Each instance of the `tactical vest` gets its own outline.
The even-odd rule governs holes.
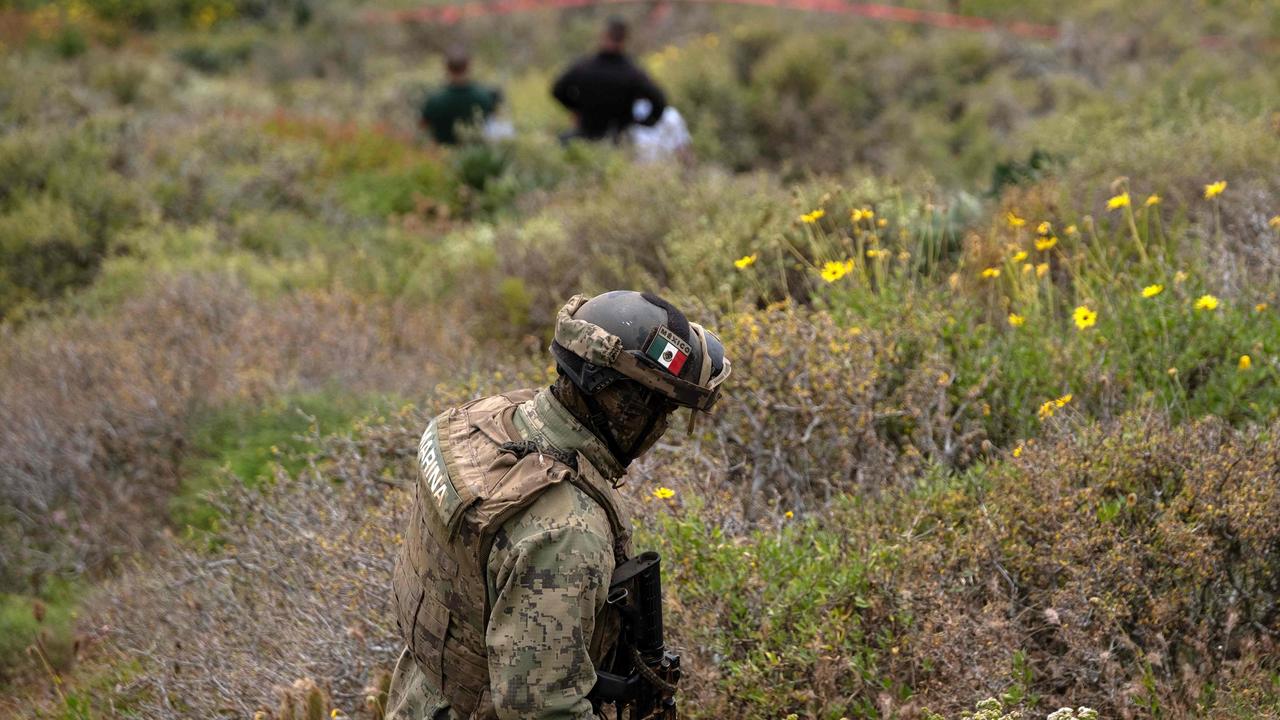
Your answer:
[[[629,532],[617,493],[580,453],[577,457],[578,471],[551,455],[535,452],[523,455],[510,447],[522,441],[512,419],[518,405],[534,397],[534,391],[526,390],[483,398],[438,415],[421,438],[418,456],[420,470],[410,524],[393,576],[394,601],[399,631],[418,666],[449,701],[456,716],[480,720],[497,719],[490,696],[485,632],[491,607],[486,582],[488,557],[496,535],[506,521],[533,503],[541,493],[556,484],[569,481],[598,503],[608,517],[613,534],[615,559],[619,564],[629,553]],[[618,622],[603,611],[598,617],[590,653],[597,666],[616,641]]]

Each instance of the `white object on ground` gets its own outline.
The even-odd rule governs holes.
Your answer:
[[[490,117],[485,122],[482,128],[482,135],[485,140],[491,142],[509,139],[515,137],[515,131],[514,126],[511,121],[496,117]]]
[[[648,116],[652,108],[650,101],[638,99],[633,107],[633,116],[638,122],[627,129],[638,161],[645,163],[661,162],[673,159],[690,146],[691,137],[686,124],[679,112],[673,106],[666,107],[658,122],[653,126],[645,126],[637,123]]]

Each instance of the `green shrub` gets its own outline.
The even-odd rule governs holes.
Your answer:
[[[254,52],[257,41],[249,38],[202,38],[189,41],[174,51],[175,59],[195,70],[209,75],[223,75],[245,64]]]
[[[843,531],[814,520],[786,522],[782,527],[731,538],[702,519],[696,499],[679,515],[658,514],[656,525],[637,538],[638,547],[659,549],[664,558],[664,583],[676,599],[676,612],[663,620],[688,647],[697,648],[696,665],[708,667],[716,684],[713,690],[703,690],[708,679],[694,674],[697,701],[681,703],[690,717],[781,717],[791,712],[806,717],[875,716],[875,695],[885,692],[900,699],[910,689],[886,675],[879,659],[895,645],[894,621],[879,604],[869,568],[880,570],[893,563],[892,552],[876,548],[856,549]]]
[[[65,582],[50,583],[38,596],[0,593],[0,685],[4,684],[14,673],[21,671],[35,671],[43,674],[48,671],[60,672],[69,670],[75,658],[75,630],[74,625],[79,587]]]
[[[40,301],[56,298],[67,288],[86,285],[94,276],[105,249],[78,224],[74,209],[69,205],[46,196],[25,201],[0,217],[0,312],[6,314]]]
[[[276,397],[265,407],[228,406],[206,411],[202,417],[193,418],[188,448],[181,472],[184,479],[181,487],[169,503],[171,517],[176,527],[199,531],[213,531],[219,517],[216,510],[207,503],[207,496],[230,481],[253,487],[272,477],[277,467],[289,473],[301,471],[304,460],[300,453],[308,433],[315,434],[322,426],[328,434],[340,432],[359,414],[375,412],[381,402],[322,394]]]
[[[82,55],[88,48],[88,41],[83,31],[78,26],[69,24],[59,30],[53,41],[53,46],[56,53],[64,59],[70,59]]]
[[[507,219],[519,217],[532,200],[536,203],[540,197],[563,186],[574,187],[597,185],[630,170],[623,152],[604,144],[592,145],[581,143],[565,148],[554,138],[538,132],[523,132],[496,148],[477,152],[486,172],[495,169],[491,162],[499,158],[502,164],[501,173],[486,178],[481,192],[466,209],[477,211],[484,216]]]
[[[24,306],[59,298],[65,291],[85,286],[95,278],[104,259],[118,250],[119,233],[140,223],[144,205],[133,184],[109,169],[112,143],[120,141],[125,133],[117,124],[87,124],[72,131],[32,130],[14,133],[0,141],[0,280],[0,319]]]
[[[357,215],[382,218],[392,215],[404,215],[437,204],[447,207],[451,201],[451,180],[439,165],[425,161],[400,170],[376,171],[348,174],[341,181],[341,193],[347,206]]]
[[[156,28],[162,17],[168,13],[172,4],[163,0],[87,0],[94,12],[105,19],[122,23],[144,31]]]
[[[132,105],[149,98],[150,94],[160,83],[154,81],[152,77],[153,70],[150,66],[139,59],[126,57],[109,59],[95,65],[91,72],[91,80],[94,86],[106,89],[112,96],[116,102],[122,105]]]
[[[304,24],[311,17],[308,3],[295,0],[154,0],[82,0],[77,5],[100,19],[121,25],[133,30],[152,31],[168,27],[191,26],[199,30],[208,30],[219,21],[238,17],[256,21],[269,21],[275,18],[290,18],[298,25]],[[43,0],[26,0],[34,4],[42,4]]]
[[[501,176],[510,162],[507,154],[501,146],[479,143],[462,147],[455,153],[454,162],[457,174],[461,183],[474,190],[483,191],[490,182]]]

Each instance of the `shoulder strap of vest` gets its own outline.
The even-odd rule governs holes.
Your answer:
[[[631,533],[614,496],[603,488],[609,485],[581,453],[562,453],[521,439],[513,420],[517,406],[535,396],[533,391],[516,391],[471,402],[437,418],[438,460],[448,485],[457,493],[441,510],[452,538],[464,523],[471,523],[479,533],[476,560],[480,568],[485,568],[496,533],[507,520],[533,503],[547,488],[568,480],[605,511],[613,536],[613,552],[616,564],[626,561]],[[540,463],[535,472],[528,463]],[[508,454],[511,459],[504,461],[500,457]]]
[[[623,520],[616,504],[596,487],[585,479],[580,472],[575,472],[569,480],[589,497],[593,499],[606,513],[613,533],[613,552],[616,566],[624,563],[628,558],[628,550],[631,537],[631,530]]]
[[[566,479],[595,502],[606,513],[613,536],[613,550],[615,562],[619,564],[627,559],[626,548],[631,536],[630,530],[623,521],[614,501],[603,493],[583,476],[583,472],[593,472],[588,461],[577,452],[569,453],[550,448],[543,448],[533,441],[510,441],[502,444],[502,449],[515,455],[519,461],[527,455],[537,453],[548,456],[564,466],[570,472]],[[528,504],[532,503],[545,487],[528,498]]]

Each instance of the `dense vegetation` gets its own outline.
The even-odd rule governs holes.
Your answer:
[[[1060,706],[1096,708],[1105,717],[1261,717],[1280,714],[1280,220],[1280,11],[1252,2],[914,2],[907,5],[1059,25],[1055,42],[747,8],[683,7],[637,19],[637,53],[690,121],[699,161],[680,167],[634,165],[624,148],[558,146],[553,136],[568,123],[546,94],[550,77],[590,40],[603,14],[589,9],[474,21],[451,28],[385,21],[386,5],[235,0],[0,2],[0,712],[47,717],[308,717],[306,709],[376,717],[397,643],[386,591],[420,427],[434,410],[486,392],[547,382],[550,318],[568,295],[617,287],[657,288],[722,333],[736,365],[730,392],[715,420],[670,437],[635,468],[627,491],[640,511],[640,544],[663,552],[674,638],[691,670],[681,703],[690,717],[952,717],[982,701],[980,718],[1039,717]],[[517,137],[502,144],[440,150],[417,137],[413,107],[439,75],[436,52],[463,36],[477,49],[481,75],[504,84]]]

